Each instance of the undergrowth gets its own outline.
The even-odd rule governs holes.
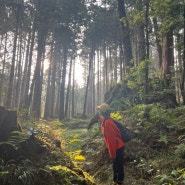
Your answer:
[[[165,109],[160,106],[160,104],[155,104],[145,105],[143,104],[135,106],[125,111],[121,111],[112,113],[113,118],[123,122],[130,128],[132,135],[132,140],[126,145],[125,154],[125,183],[133,185],[137,184],[150,185],[181,185],[185,184],[185,124],[185,119],[181,119],[185,117],[185,107],[178,107],[175,109]],[[91,157],[94,163],[91,167],[95,173],[94,174],[98,183],[104,185],[111,180],[110,174],[111,168],[111,162],[107,159],[105,162],[105,155],[98,154],[95,158]],[[104,165],[100,166],[100,161],[104,161]],[[87,171],[90,168],[86,167]],[[102,137],[100,133],[99,137]],[[89,158],[90,160],[89,154],[87,154]],[[107,166],[107,160],[109,165]]]
[[[109,184],[112,180],[112,165],[102,138],[100,123],[95,123],[91,130],[87,130],[89,120],[85,119],[73,119],[66,122],[40,120],[39,122],[29,121],[29,128],[26,127],[26,123],[22,126],[25,134],[14,133],[7,142],[13,147],[14,151],[18,150],[21,143],[25,141],[30,137],[37,138],[41,144],[40,149],[45,149],[41,155],[33,155],[32,158],[22,158],[17,161],[13,160],[5,161],[1,158],[0,167],[0,183],[7,185],[28,184],[32,185],[35,183],[42,185],[46,181],[50,184],[73,184],[77,182],[82,184],[87,177],[87,184],[95,184],[102,185]],[[140,104],[126,110],[112,113],[112,117],[123,122],[128,126],[132,134],[132,140],[126,144],[125,153],[125,183],[132,185],[185,185],[185,107],[183,106],[172,109],[164,109],[158,103],[148,105]],[[52,177],[54,173],[59,179]],[[0,143],[1,148],[5,144],[7,143]],[[43,174],[46,178],[41,178]]]

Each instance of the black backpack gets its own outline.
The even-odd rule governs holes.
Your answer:
[[[127,127],[120,123],[119,121],[112,119],[114,122],[116,126],[117,126],[121,133],[121,137],[124,143],[126,143],[131,140],[131,134]]]

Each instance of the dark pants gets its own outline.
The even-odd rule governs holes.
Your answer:
[[[117,158],[113,159],[113,181],[121,184],[122,181],[123,183],[124,177],[124,168],[123,164],[124,154],[124,147],[123,147],[119,149],[118,149],[116,153],[116,157]]]

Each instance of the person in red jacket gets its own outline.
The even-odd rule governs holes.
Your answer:
[[[124,147],[125,143],[122,141],[121,136],[120,130],[117,127],[113,121],[110,116],[111,110],[110,112],[110,107],[108,104],[104,103],[97,107],[100,117],[99,121],[102,123],[102,131],[104,139],[106,146],[108,149],[110,157],[111,158],[113,159],[113,185],[123,185],[124,175],[123,159],[124,151]]]

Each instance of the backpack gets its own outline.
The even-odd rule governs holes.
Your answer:
[[[126,143],[131,140],[131,134],[128,128],[119,122],[119,121],[112,119],[114,122],[116,126],[117,126],[121,133],[121,139],[122,139],[124,143]]]

